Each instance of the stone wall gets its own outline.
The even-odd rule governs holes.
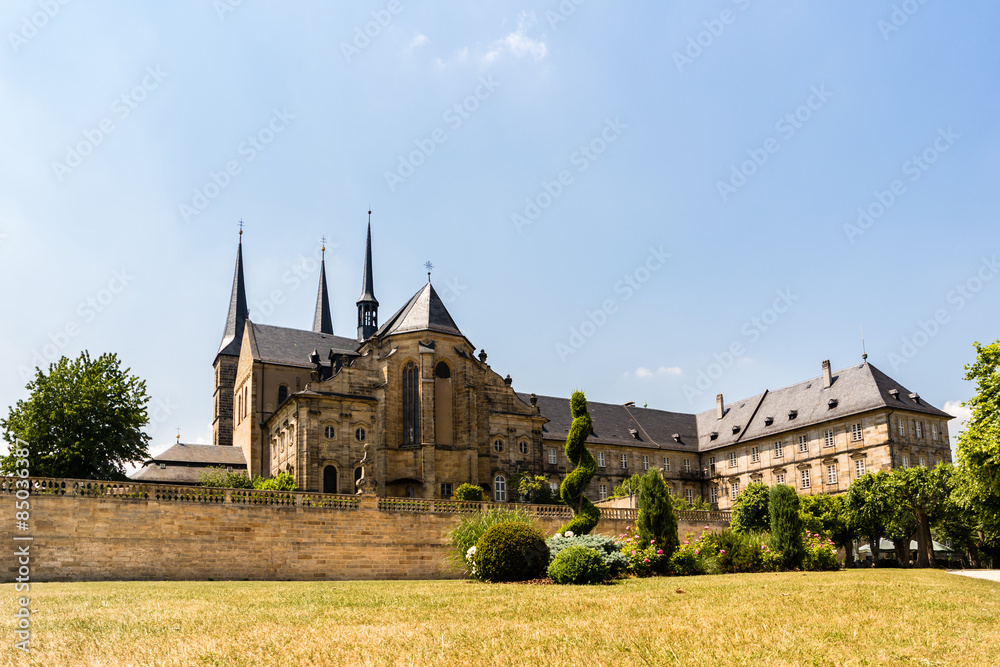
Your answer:
[[[459,575],[447,568],[447,532],[467,512],[496,505],[460,502],[198,488],[58,480],[32,480],[29,532],[16,532],[11,521],[4,522],[0,538],[11,545],[15,536],[30,536],[30,581],[167,580],[345,580],[454,578]],[[614,537],[634,523],[634,510],[608,508],[596,532]],[[551,535],[569,516],[563,506],[522,506],[532,510],[542,530]],[[680,534],[698,530],[712,518],[708,513],[682,513]],[[0,566],[5,582],[12,581],[19,567],[14,556],[6,556]],[[14,512],[13,479],[0,483],[7,504]],[[715,520],[712,525],[719,528],[726,522]]]

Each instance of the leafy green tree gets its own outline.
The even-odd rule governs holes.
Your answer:
[[[960,470],[956,470],[956,474],[952,476],[951,485],[951,492],[944,502],[936,522],[932,527],[933,531],[941,540],[950,542],[955,549],[965,555],[963,559],[968,567],[981,568],[980,548],[982,544],[980,526],[976,513],[970,510],[964,501],[960,489]]]
[[[570,462],[576,466],[563,481],[560,487],[560,494],[563,501],[574,510],[575,517],[560,528],[558,532],[569,530],[576,534],[588,534],[597,524],[600,517],[600,510],[583,494],[597,470],[596,460],[586,447],[586,440],[592,433],[592,423],[584,393],[576,390],[571,396],[570,405],[573,420],[570,427],[565,448],[566,455]]]
[[[33,476],[127,481],[125,464],[147,459],[149,438],[142,430],[148,422],[146,384],[127,369],[123,370],[116,354],[104,354],[93,360],[85,350],[75,361],[64,357],[49,367],[48,374],[37,368],[35,378],[25,386],[31,396],[10,409],[7,418],[0,421],[0,427],[7,442],[20,444],[28,449],[29,472]],[[16,469],[17,458],[13,453],[0,460],[0,471],[10,473]]]
[[[642,476],[638,474],[634,474],[629,478],[624,480],[619,484],[615,486],[610,497],[613,498],[626,497],[638,494],[639,489],[641,484]]]
[[[889,488],[897,514],[901,511],[910,513],[915,521],[915,529],[918,547],[917,552],[917,567],[929,567],[934,561],[930,526],[938,521],[945,508],[944,503],[951,493],[950,482],[953,471],[952,465],[940,464],[932,470],[922,466],[894,470],[889,477]],[[906,538],[908,550],[909,535]]]
[[[792,487],[780,483],[769,490],[770,545],[771,549],[781,552],[784,567],[790,569],[797,568],[801,566],[805,551],[803,540],[803,528],[801,518],[799,514],[800,506],[798,495]]]
[[[663,552],[663,564],[667,563],[679,544],[677,522],[665,482],[657,469],[651,468],[642,476],[639,489],[637,527],[640,538],[644,545],[654,542]]]
[[[253,488],[263,490],[288,491],[296,491],[298,488],[293,475],[288,472],[281,472],[273,477],[265,479],[261,477],[254,478],[253,483]]]
[[[972,415],[958,439],[957,448],[957,458],[959,466],[959,497],[967,509],[976,515],[983,543],[996,551],[1000,551],[1000,339],[988,345],[974,344],[977,356],[975,362],[965,366],[965,380],[976,382],[976,394],[962,405],[971,408]]]
[[[542,504],[552,504],[558,500],[553,501],[547,477],[542,475],[535,475],[533,476],[528,473],[521,473],[517,486],[519,494],[527,503]]]
[[[740,493],[732,507],[732,514],[729,528],[739,533],[758,532],[766,531],[770,528],[769,507],[769,487],[761,482],[755,482],[750,484]]]
[[[845,550],[847,562],[851,563],[854,559],[853,548],[855,533],[847,515],[844,502],[844,496],[821,493],[800,497],[800,511],[805,529],[811,532],[823,534],[831,538],[837,546]]]
[[[214,466],[208,468],[202,472],[200,479],[200,485],[207,487],[232,488],[248,489],[253,487],[253,483],[244,472],[229,472],[225,466]]]
[[[454,499],[462,501],[470,501],[481,502],[484,498],[484,491],[480,486],[464,483],[454,491]]]
[[[883,470],[861,476],[852,483],[845,497],[845,508],[847,518],[858,534],[868,540],[871,550],[873,561],[878,560],[881,539],[886,535],[888,525],[892,519],[894,510],[892,495],[889,486],[889,474]]]

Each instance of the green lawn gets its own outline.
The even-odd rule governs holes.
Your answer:
[[[932,571],[871,570],[828,573],[796,573],[636,579],[595,587],[489,585],[460,581],[430,582],[193,582],[40,584],[32,585],[33,650],[29,657],[12,648],[13,585],[3,585],[5,640],[0,652],[4,665],[234,665],[261,667],[268,665],[785,665],[1000,665],[1000,584]]]

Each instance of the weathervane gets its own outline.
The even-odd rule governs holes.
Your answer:
[[[244,223],[241,217],[238,223],[239,229],[239,235],[242,236],[244,224]]]
[[[424,266],[427,270],[428,274],[428,280],[430,283],[431,271],[433,270],[434,266],[430,261],[426,261],[428,262],[425,262]]]
[[[325,248],[326,238],[324,234],[321,238],[321,250],[325,255]]]

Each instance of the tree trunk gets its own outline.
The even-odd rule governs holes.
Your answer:
[[[872,567],[874,567],[879,559],[879,548],[881,539],[880,535],[870,539],[869,544],[873,561]]]
[[[970,567],[975,568],[980,568],[980,557],[978,547],[975,543],[971,543],[967,551]]]
[[[910,540],[908,538],[892,539],[897,562],[903,567],[909,567],[910,563],[909,552],[909,544]]]
[[[918,524],[917,537],[917,567],[924,568],[930,567],[930,561],[928,554],[932,547],[928,519],[925,513],[918,511],[915,512]]]
[[[844,545],[845,552],[845,567],[852,567],[854,559],[853,556],[853,539],[845,541]]]

